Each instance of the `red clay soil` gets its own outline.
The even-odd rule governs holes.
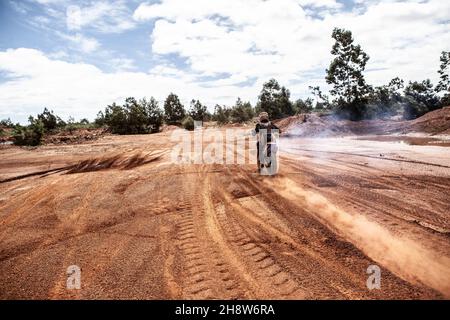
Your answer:
[[[413,146],[340,138],[324,139],[280,138],[280,173],[274,177],[258,175],[254,164],[173,164],[170,156],[175,144],[169,131],[152,135],[108,136],[81,144],[41,146],[33,149],[10,146],[0,151],[0,299],[342,299],[450,299],[450,226],[448,193],[450,189],[450,159],[446,148]],[[72,265],[81,267],[81,290],[67,290],[67,268]],[[381,268],[381,289],[369,290],[367,268],[375,264]],[[227,142],[225,150],[233,150],[235,141]]]
[[[99,128],[93,129],[76,129],[71,131],[67,130],[63,130],[50,134],[44,136],[43,143],[46,144],[73,144],[82,143],[88,141],[96,140],[103,136],[107,133],[105,129]]]

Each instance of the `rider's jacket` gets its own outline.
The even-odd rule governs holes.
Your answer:
[[[262,124],[261,122],[256,124],[255,132],[256,132],[258,139],[258,143],[261,139],[260,137],[260,131],[263,130],[267,130],[261,132],[262,134],[263,132],[267,133],[267,137],[266,141],[269,142],[273,141],[272,140],[272,130],[278,130],[278,133],[281,133],[281,131],[276,125],[271,122],[263,123]]]

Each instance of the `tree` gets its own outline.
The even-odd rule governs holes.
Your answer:
[[[125,110],[114,102],[113,104],[107,106],[105,110],[104,121],[108,126],[112,133],[122,134],[126,134],[128,132],[127,117]]]
[[[440,68],[438,72],[440,76],[440,80],[438,84],[435,89],[438,94],[442,92],[444,93],[441,99],[441,105],[444,106],[450,105],[450,52],[443,51],[440,58]]]
[[[100,126],[107,125],[112,133],[123,134],[141,134],[158,132],[163,122],[163,115],[162,111],[159,107],[157,102],[152,96],[148,102],[145,98],[138,101],[135,98],[131,97],[125,100],[125,104],[121,106],[114,103],[106,107],[105,112],[99,112],[95,121],[96,126]]]
[[[7,128],[13,128],[14,126],[14,124],[12,122],[10,118],[6,119],[4,119],[0,121],[0,126]]]
[[[72,132],[76,129],[75,120],[73,116],[69,116],[67,123],[65,128],[72,134]]]
[[[441,64],[438,73],[440,76],[440,80],[437,86],[436,87],[436,92],[439,92],[438,93],[443,91],[448,92],[450,89],[450,80],[449,76],[450,70],[450,52],[445,52],[444,50],[441,54],[440,60]]]
[[[263,84],[262,90],[258,98],[257,111],[259,112],[264,111],[268,113],[270,118],[275,119],[296,114],[292,103],[290,100],[290,91],[284,87],[280,87],[279,83],[274,79],[270,79],[269,81]]]
[[[205,121],[207,117],[207,107],[201,104],[199,100],[196,100],[192,99],[190,105],[189,115],[195,120],[198,121]]]
[[[145,106],[137,101],[134,97],[126,98],[125,103],[123,106],[124,107],[127,120],[126,127],[127,125],[127,133],[135,134],[139,134],[148,133],[149,129],[147,125],[148,121]]]
[[[149,101],[148,101],[144,98],[141,102],[144,106],[147,117],[147,125],[150,129],[150,132],[154,133],[155,132],[159,132],[161,126],[163,122],[163,113],[159,106],[159,105],[155,98],[151,97]]]
[[[392,79],[388,85],[380,86],[371,89],[368,98],[368,103],[365,110],[364,118],[371,118],[388,117],[394,115],[401,107],[403,100],[402,93],[401,95],[400,90],[404,88],[404,81],[397,77]]]
[[[310,113],[313,109],[313,100],[310,98],[305,99],[307,100],[298,99],[294,104],[294,109],[297,111],[295,112],[300,114],[303,113]]]
[[[435,93],[433,89],[433,85],[429,79],[419,82],[410,82],[408,86],[405,89],[405,104],[404,117],[407,119],[414,119],[421,116],[427,112],[435,110],[439,108],[440,104],[439,97]]]
[[[324,94],[323,93],[320,88],[319,86],[314,86],[316,87],[310,86],[309,88],[314,96],[317,102],[316,103],[316,109],[325,109],[330,108],[330,104],[328,96]]]
[[[168,123],[172,124],[176,124],[181,122],[184,118],[186,114],[186,112],[177,95],[172,93],[170,93],[166,99],[164,104],[164,108],[165,118]]]
[[[224,106],[216,105],[214,110],[213,119],[215,121],[220,125],[226,124],[230,122],[230,119],[231,109]]]
[[[31,125],[24,127],[18,125],[14,128],[13,133],[14,144],[19,145],[23,145],[36,146],[41,144],[45,129],[44,123],[39,119],[35,119],[34,117],[30,116],[28,120]]]
[[[327,74],[326,79],[327,83],[333,85],[333,89],[329,92],[336,98],[335,102],[343,115],[347,116],[352,119],[360,119],[365,111],[363,109],[366,102],[366,96],[369,92],[370,88],[366,83],[363,72],[370,57],[361,49],[360,45],[355,45],[351,31],[335,28],[331,36],[335,41],[331,52],[335,57],[326,71]]]
[[[97,127],[101,127],[107,124],[106,123],[106,122],[104,113],[101,111],[100,110],[97,114],[97,116],[95,120],[94,121],[94,122]]]
[[[231,115],[231,121],[237,123],[241,123],[246,122],[252,119],[255,115],[255,113],[250,103],[251,102],[244,102],[239,98],[238,98],[235,105],[231,110],[230,117]]]
[[[50,131],[56,129],[58,125],[58,120],[56,116],[54,115],[53,111],[50,111],[46,108],[44,108],[44,111],[40,114],[38,114],[37,119],[41,121],[46,131]]]

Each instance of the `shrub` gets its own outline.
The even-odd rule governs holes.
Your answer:
[[[212,118],[220,125],[226,124],[230,122],[230,119],[231,109],[224,106],[216,105],[215,108],[215,110]]]
[[[104,114],[103,112],[99,112],[95,121],[95,125],[98,127],[106,125],[108,126],[112,133],[123,134],[141,134],[159,132],[161,126],[163,121],[163,115],[162,111],[159,107],[157,102],[153,97],[148,101],[145,99],[138,101],[134,98],[127,98],[123,106],[118,105],[115,103],[106,107]]]
[[[9,117],[8,119],[4,119],[0,121],[0,126],[7,128],[13,128],[14,126],[14,125],[10,119]]]
[[[250,103],[251,102],[244,102],[239,98],[238,98],[235,105],[231,110],[231,121],[235,123],[241,123],[246,122],[252,119],[255,115],[254,109],[252,107]]]
[[[182,121],[182,127],[187,130],[191,131],[194,130],[194,119],[190,116],[186,116]]]
[[[30,116],[29,121],[30,125],[25,127],[21,126],[15,126],[13,133],[14,144],[21,145],[36,146],[41,144],[45,129],[44,125],[41,120],[37,120]]]

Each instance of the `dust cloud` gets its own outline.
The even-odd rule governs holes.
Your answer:
[[[450,258],[446,256],[440,256],[426,249],[410,239],[397,237],[380,225],[362,215],[354,215],[344,211],[335,206],[324,197],[314,192],[303,189],[288,178],[282,177],[275,182],[274,188],[280,195],[311,213],[360,249],[368,256],[405,280],[415,283],[420,282],[433,288],[450,298]]]

